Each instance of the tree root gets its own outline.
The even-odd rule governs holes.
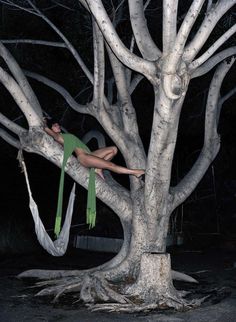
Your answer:
[[[178,310],[185,310],[199,306],[205,299],[189,301],[182,298],[189,292],[181,291],[170,288],[164,293],[159,294],[158,290],[151,290],[148,297],[143,297],[141,293],[136,291],[137,283],[131,284],[128,288],[121,285],[113,284],[107,281],[104,277],[102,272],[98,272],[91,274],[82,274],[81,276],[64,278],[38,282],[32,287],[42,287],[44,288],[35,295],[38,296],[54,296],[52,303],[57,302],[62,295],[71,292],[78,292],[78,301],[83,301],[90,310],[95,311],[120,312],[125,312],[129,313],[142,312],[169,307]]]
[[[115,291],[113,288],[116,288],[112,285],[105,279],[100,275],[102,274],[95,274],[92,276],[88,276],[84,279],[80,294],[80,299],[84,301],[86,303],[94,303],[95,301],[110,302],[116,302],[121,304],[130,303],[130,302],[127,297]]]
[[[51,285],[37,293],[36,296],[54,296],[52,303],[57,302],[61,295],[70,292],[81,292],[78,296],[78,300],[82,300],[91,311],[123,312],[132,313],[149,311],[157,309],[172,308],[180,311],[198,307],[207,297],[201,299],[188,301],[182,298],[189,292],[182,291],[178,291],[170,289],[169,293],[159,295],[155,292],[155,297],[149,297],[150,302],[135,294],[121,294],[122,289],[116,285],[112,284],[105,280],[101,274],[97,273],[98,274],[88,275],[82,279],[76,279],[74,278],[41,282],[37,283],[35,287],[41,287],[48,284]]]
[[[117,303],[112,303],[90,304],[85,305],[92,311],[112,312],[127,313],[131,313],[146,312],[151,311],[157,309],[161,309],[172,308],[179,311],[185,311],[194,308],[199,307],[201,304],[208,296],[200,299],[188,301],[181,298],[177,297],[170,296],[166,297],[161,296],[156,302],[150,303],[138,303],[140,304],[130,303],[123,304]]]
[[[28,270],[21,273],[17,275],[17,278],[35,278],[43,280],[47,279],[48,280],[52,279],[56,279],[60,278],[76,276],[81,275],[82,271],[76,270],[49,270],[35,269],[31,269],[33,270]]]
[[[138,312],[164,308],[173,308],[177,310],[184,310],[199,306],[204,299],[189,301],[182,298],[188,293],[184,291],[177,291],[174,287],[172,281],[173,275],[179,279],[190,282],[198,282],[189,276],[181,273],[171,271],[170,258],[169,254],[161,253],[143,253],[141,260],[139,273],[136,279],[129,279],[128,283],[121,284],[117,278],[121,272],[117,270],[115,275],[110,275],[108,270],[87,270],[81,271],[77,270],[71,271],[50,271],[36,270],[28,271],[19,275],[20,278],[31,277],[36,277],[41,279],[46,277],[50,280],[37,282],[34,287],[44,288],[35,295],[38,296],[54,296],[53,302],[55,303],[64,293],[74,292],[78,293],[78,301],[83,301],[91,310],[96,311],[134,312]],[[122,275],[123,281],[128,272],[122,271]]]
[[[68,277],[76,277],[87,274],[89,272],[97,271],[94,269],[81,271],[79,270],[50,270],[32,269],[34,270],[29,270],[21,273],[17,275],[17,278],[36,278],[42,280],[50,280]],[[198,281],[192,277],[184,273],[173,270],[172,271],[172,278],[175,280],[192,283],[198,283]]]
[[[198,281],[192,277],[184,273],[180,272],[179,272],[172,270],[171,273],[172,275],[172,279],[181,281],[186,282],[193,283],[197,283],[198,285]]]

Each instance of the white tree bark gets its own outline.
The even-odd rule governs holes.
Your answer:
[[[130,14],[130,19],[136,43],[144,59],[148,60],[149,61],[155,61],[161,56],[161,52],[153,41],[148,29],[144,13],[143,0],[139,0],[135,1],[130,0],[128,1]]]
[[[194,38],[186,48],[185,53],[183,57],[185,61],[190,62],[191,62],[203,46],[207,40],[210,34],[220,19],[236,2],[235,0],[220,0],[216,2],[216,4],[211,6],[211,11],[207,12],[206,16],[196,34]]]

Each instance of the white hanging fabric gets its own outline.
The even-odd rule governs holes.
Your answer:
[[[39,216],[38,206],[33,199],[28,177],[26,166],[22,155],[22,151],[19,151],[18,156],[19,161],[25,176],[29,198],[29,207],[31,211],[35,226],[35,231],[39,242],[44,249],[50,254],[54,256],[63,256],[66,252],[69,240],[69,236],[72,217],[75,197],[75,182],[71,191],[67,208],[65,220],[61,231],[57,239],[53,242],[48,234]]]

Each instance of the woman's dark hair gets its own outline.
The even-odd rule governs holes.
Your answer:
[[[46,123],[49,128],[51,128],[53,124],[57,123],[60,124],[57,119],[53,118],[46,118]]]

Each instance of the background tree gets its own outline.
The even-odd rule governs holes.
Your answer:
[[[10,94],[25,117],[27,125],[22,126],[0,113],[0,120],[3,127],[0,132],[1,137],[13,146],[41,155],[56,165],[60,167],[63,153],[61,147],[56,143],[43,131],[43,110],[26,77],[34,79],[53,89],[64,98],[69,106],[77,112],[94,116],[121,152],[128,168],[146,168],[145,183],[134,177],[130,177],[130,189],[126,189],[109,176],[103,181],[98,178],[96,184],[97,197],[110,207],[120,218],[124,234],[124,241],[121,251],[110,261],[99,267],[84,271],[46,271],[36,270],[23,273],[22,277],[33,276],[52,281],[39,283],[39,286],[51,285],[38,293],[56,295],[56,300],[63,292],[76,291],[80,292],[80,297],[85,303],[108,302],[104,304],[90,304],[95,309],[122,310],[131,312],[152,309],[163,305],[178,308],[197,305],[197,301],[190,302],[183,299],[184,292],[176,291],[172,283],[172,276],[177,277],[182,274],[171,271],[170,257],[166,252],[166,239],[170,215],[194,190],[220,149],[220,140],[217,128],[222,104],[234,93],[234,89],[221,98],[220,91],[223,80],[233,64],[236,46],[221,48],[235,32],[236,25],[231,26],[212,43],[208,43],[208,39],[219,20],[232,8],[236,1],[230,0],[209,1],[199,0],[190,1],[186,13],[178,19],[178,7],[182,5],[181,1],[164,0],[162,6],[162,28],[158,33],[146,24],[145,10],[152,2],[128,1],[128,12],[124,1],[113,2],[111,6],[100,0],[80,0],[81,5],[72,8],[80,13],[91,16],[93,49],[93,63],[89,60],[85,64],[75,47],[50,18],[48,12],[51,8],[35,1],[11,1],[5,0],[0,3],[22,10],[43,20],[55,32],[57,41],[22,39],[0,42],[0,53],[6,68],[0,67],[0,81]],[[5,46],[6,42],[33,44],[64,48],[69,51],[92,85],[92,99],[86,104],[78,103],[62,85],[42,75],[21,69],[16,61]],[[174,185],[171,184],[172,167],[178,132],[179,120],[190,80],[207,73],[217,66],[210,84],[205,111],[204,143],[201,151],[192,167],[185,176]],[[153,90],[153,112],[149,146],[146,154],[139,132],[136,113],[133,103],[133,97],[139,89],[139,83],[146,79]],[[71,157],[67,172],[76,182],[87,188],[88,171],[77,164],[77,159]],[[127,28],[132,32],[132,36],[121,38],[120,22],[129,15]],[[64,1],[53,1],[53,6],[66,6]],[[157,45],[162,39],[162,51]]]

